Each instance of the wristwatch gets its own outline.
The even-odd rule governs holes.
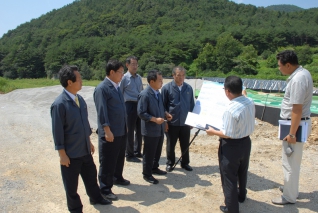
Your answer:
[[[290,138],[295,138],[295,135],[291,134],[289,134]]]

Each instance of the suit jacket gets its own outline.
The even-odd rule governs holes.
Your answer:
[[[188,112],[192,112],[192,111],[194,107],[194,100],[193,91],[192,87],[188,84],[184,82],[181,91],[179,89],[175,82],[176,81],[172,81],[162,87],[161,92],[161,93],[163,97],[163,103],[166,111],[170,113],[173,117],[171,121],[169,121],[169,125],[176,126],[183,126],[185,125],[185,121],[187,117]]]
[[[150,137],[158,137],[163,135],[164,133],[164,128],[165,122],[160,125],[159,125],[149,120],[153,117],[156,117],[165,118],[165,112],[163,104],[162,97],[160,93],[158,95],[158,100],[154,92],[148,84],[148,87],[139,94],[138,98],[138,102],[137,111],[138,115],[141,119],[141,131],[142,135]]]
[[[98,132],[99,138],[106,141],[104,127],[108,126],[115,137],[122,136],[127,133],[127,118],[123,94],[115,88],[111,82],[111,81],[106,78],[95,88],[94,95],[94,100],[96,108],[97,114]]]
[[[76,104],[74,100],[63,90],[63,91],[56,99],[51,106],[52,130],[55,146],[56,150],[64,149],[69,158],[74,158],[81,157],[86,155],[90,153],[90,141],[89,137],[92,133],[88,119],[87,105],[83,98],[78,94],[78,98],[80,105],[80,109]]]

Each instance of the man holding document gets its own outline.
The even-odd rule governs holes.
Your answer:
[[[307,129],[301,131],[307,131],[307,138],[311,132],[310,107],[312,101],[313,87],[313,81],[310,72],[299,65],[297,55],[292,50],[286,50],[276,55],[278,62],[279,69],[283,75],[291,75],[287,80],[287,84],[284,97],[281,106],[281,111],[280,116],[283,120],[290,121],[289,132],[283,137],[282,148],[282,155],[284,178],[284,186],[279,188],[283,192],[282,196],[272,199],[272,203],[279,205],[294,204],[298,196],[300,167],[304,142],[296,142],[296,133],[301,122],[305,122],[307,124],[303,126]]]
[[[211,127],[205,132],[209,135],[215,135],[220,137],[220,143],[218,155],[219,159],[219,164],[222,186],[225,199],[225,206],[219,206],[222,212],[239,213],[239,206],[238,202],[245,202],[246,194],[247,173],[249,164],[249,160],[251,148],[251,141],[249,136],[254,131],[255,123],[255,107],[252,100],[242,95],[242,82],[241,78],[234,76],[230,76],[225,79],[224,87],[225,95],[230,101],[224,112],[222,122],[223,120],[223,125],[221,129],[217,130]],[[238,184],[240,188],[236,188]]]

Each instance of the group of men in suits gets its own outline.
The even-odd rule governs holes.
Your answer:
[[[159,92],[163,84],[163,80],[161,72],[157,70],[152,70],[148,72],[147,80],[149,85],[143,90],[141,78],[136,72],[138,67],[138,60],[134,55],[126,59],[127,72],[124,76],[124,64],[114,59],[109,60],[106,66],[106,78],[96,87],[93,95],[97,113],[99,160],[100,165],[98,174],[99,188],[97,182],[97,171],[92,156],[95,150],[90,140],[91,130],[88,119],[87,105],[82,97],[77,94],[82,85],[81,77],[77,66],[64,65],[59,73],[60,82],[64,89],[62,93],[54,102],[51,107],[52,127],[55,149],[59,151],[62,177],[66,193],[68,208],[70,212],[82,212],[83,207],[79,195],[77,194],[78,178],[81,174],[91,205],[98,204],[106,205],[119,198],[112,191],[113,184],[124,185],[129,185],[130,181],[123,178],[123,170],[125,158],[130,162],[141,162],[138,158],[143,157],[142,170],[143,177],[147,182],[155,184],[159,182],[153,175],[167,175],[166,171],[171,172],[175,159],[174,147],[179,138],[183,156],[181,166],[188,171],[192,171],[189,162],[189,147],[190,127],[185,125],[185,120],[188,112],[194,108],[194,98],[192,88],[184,82],[186,71],[181,66],[173,69],[174,82],[168,84]],[[165,132],[167,137],[167,166],[165,171],[159,169],[159,164]],[[141,147],[142,135],[144,141],[143,152],[141,155]]]
[[[175,67],[172,72],[174,80],[164,86],[160,92],[163,82],[162,74],[157,70],[152,70],[148,72],[147,80],[149,85],[143,90],[141,78],[136,72],[138,67],[138,61],[136,57],[132,56],[126,59],[127,72],[124,77],[124,65],[117,60],[110,60],[106,66],[106,78],[95,88],[94,99],[97,112],[98,128],[99,161],[100,165],[98,176],[100,187],[97,183],[97,171],[92,156],[95,151],[94,145],[90,141],[91,130],[88,119],[87,105],[82,97],[76,93],[82,88],[81,76],[76,66],[64,65],[59,73],[60,82],[64,89],[51,106],[52,128],[55,147],[60,157],[61,173],[67,199],[68,208],[70,212],[82,212],[83,207],[77,191],[79,174],[81,175],[91,204],[99,204],[106,205],[119,198],[112,191],[113,184],[129,185],[130,181],[124,179],[123,174],[124,161],[136,162],[140,162],[139,157],[143,158],[142,172],[144,180],[157,185],[158,181],[153,175],[164,175],[172,171],[175,163],[175,145],[179,138],[182,154],[181,167],[188,171],[192,171],[189,161],[189,147],[190,127],[185,124],[186,114],[194,109],[194,98],[192,88],[184,82],[186,72],[183,67]],[[250,135],[254,129],[255,110],[254,103],[249,99],[242,95],[242,79],[236,76],[229,76],[225,79],[224,88],[225,94],[231,102],[226,109],[223,115],[223,126],[221,130],[210,128],[205,132],[209,135],[215,135],[220,137],[219,156],[219,163],[222,185],[225,198],[225,206],[220,206],[221,211],[227,213],[234,213],[239,212],[238,202],[244,202],[246,198],[246,187],[251,145]],[[303,143],[296,143],[296,132],[301,120],[308,120],[310,126],[310,106],[312,99],[312,79],[310,73],[298,64],[297,55],[292,51],[287,50],[278,54],[277,58],[280,71],[286,75],[290,75],[281,109],[281,118],[291,120],[290,133],[284,138],[282,146],[284,175],[284,187],[280,187],[283,195],[272,200],[273,204],[282,205],[295,203],[298,196],[299,174],[303,147]],[[165,171],[159,169],[159,164],[165,132],[167,137],[167,166]],[[141,154],[141,134],[144,140],[143,154]],[[292,155],[286,153],[287,148],[292,149]],[[134,130],[136,134],[134,143]]]

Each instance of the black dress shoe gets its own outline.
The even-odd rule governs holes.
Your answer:
[[[148,176],[144,175],[143,177],[145,181],[146,181],[153,184],[157,184],[160,182],[152,176]]]
[[[192,171],[193,170],[191,166],[189,165],[182,165],[181,167],[188,171]]]
[[[104,193],[101,194],[104,199],[116,201],[118,200],[118,197],[114,194],[112,192],[108,194],[102,194]]]
[[[125,179],[116,179],[114,182],[115,185],[129,185],[130,183],[130,181]]]
[[[135,153],[135,157],[140,158],[142,158],[144,156],[140,153]]]
[[[90,204],[93,205],[97,204],[104,205],[108,205],[112,204],[112,201],[107,199],[102,198],[102,199],[98,201],[94,201],[90,199]]]
[[[166,171],[160,170],[158,167],[157,169],[153,169],[152,172],[152,174],[162,175],[166,175],[168,173]]]
[[[225,206],[220,206],[220,210],[225,213],[229,213],[228,208]]]
[[[171,165],[167,165],[166,168],[167,173],[168,172],[172,172],[173,170]]]
[[[131,162],[141,162],[141,160],[134,156],[132,157],[126,157],[126,161]]]
[[[237,189],[238,195],[238,202],[240,203],[242,203],[246,200],[246,196],[247,192],[245,189],[245,196],[243,197],[240,196],[239,188]]]
[[[238,197],[238,201],[239,203],[243,203],[245,201],[246,197],[242,198],[239,196]]]

